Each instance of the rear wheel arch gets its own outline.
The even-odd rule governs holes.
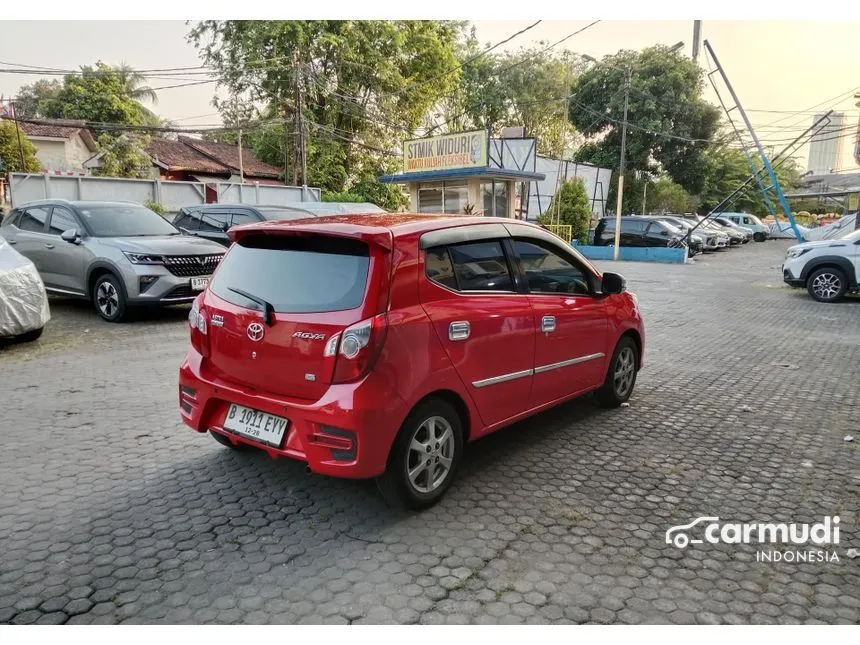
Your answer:
[[[429,400],[434,399],[439,399],[449,404],[457,413],[461,421],[463,432],[463,439],[464,443],[468,442],[471,431],[471,419],[467,405],[463,398],[453,390],[447,389],[441,389],[429,393],[414,404],[407,414],[406,418],[417,408]]]

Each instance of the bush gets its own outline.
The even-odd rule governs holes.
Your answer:
[[[564,183],[553,198],[548,209],[537,221],[541,224],[551,224],[568,225],[572,227],[572,240],[576,240],[585,245],[588,239],[588,234],[592,213],[587,192],[583,182],[579,177],[572,180]]]

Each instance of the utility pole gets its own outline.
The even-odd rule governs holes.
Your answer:
[[[646,176],[644,183],[643,191],[642,214],[643,216],[647,215],[646,209],[647,195],[647,191],[648,181]]]
[[[614,246],[614,261],[619,259],[621,224],[624,180],[626,149],[626,139],[630,89],[632,74],[632,66],[628,66],[626,71],[624,108],[623,112],[622,133],[620,158],[617,197],[616,220]]]
[[[238,102],[238,97],[234,95],[234,109],[236,112],[236,121],[238,128],[238,157],[239,161],[240,183],[244,183],[243,155],[242,144],[242,131],[240,121]]]
[[[17,116],[14,112],[14,102],[10,100],[10,109],[12,112],[12,118],[14,119],[16,128],[17,140],[19,151],[21,166],[21,172],[26,173],[27,171],[20,130],[20,125]]]
[[[692,59],[695,63],[697,60],[700,48],[701,30],[701,20],[694,20],[693,31],[692,55]]]
[[[301,162],[301,175],[302,185],[306,185],[306,150],[304,126],[302,116],[302,91],[300,79],[300,65],[299,61],[298,50],[294,50],[293,63],[294,88],[296,139],[296,153],[293,174],[293,184],[298,186],[298,167]]]

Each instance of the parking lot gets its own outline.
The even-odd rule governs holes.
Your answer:
[[[293,623],[648,622],[709,623],[860,622],[860,559],[847,556],[848,548],[860,548],[860,298],[825,306],[782,284],[780,265],[789,241],[771,241],[698,257],[693,265],[614,264],[638,295],[647,326],[645,364],[629,407],[602,411],[588,398],[559,407],[471,445],[457,481],[441,503],[420,515],[386,508],[373,483],[336,480],[307,474],[303,464],[229,450],[180,424],[176,389],[177,369],[187,343],[186,308],[143,312],[129,324],[104,324],[86,303],[52,299],[52,320],[40,342],[0,348],[3,395],[0,399],[0,623]],[[756,544],[696,544],[682,550],[664,542],[667,529],[705,515],[735,522],[816,522],[827,514],[841,516],[838,562],[756,562]]]

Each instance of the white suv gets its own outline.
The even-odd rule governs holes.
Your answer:
[[[820,302],[834,302],[840,299],[849,291],[860,291],[860,228],[839,239],[808,242],[792,246],[788,249],[782,269],[784,281],[792,286],[806,287],[811,297]]]

